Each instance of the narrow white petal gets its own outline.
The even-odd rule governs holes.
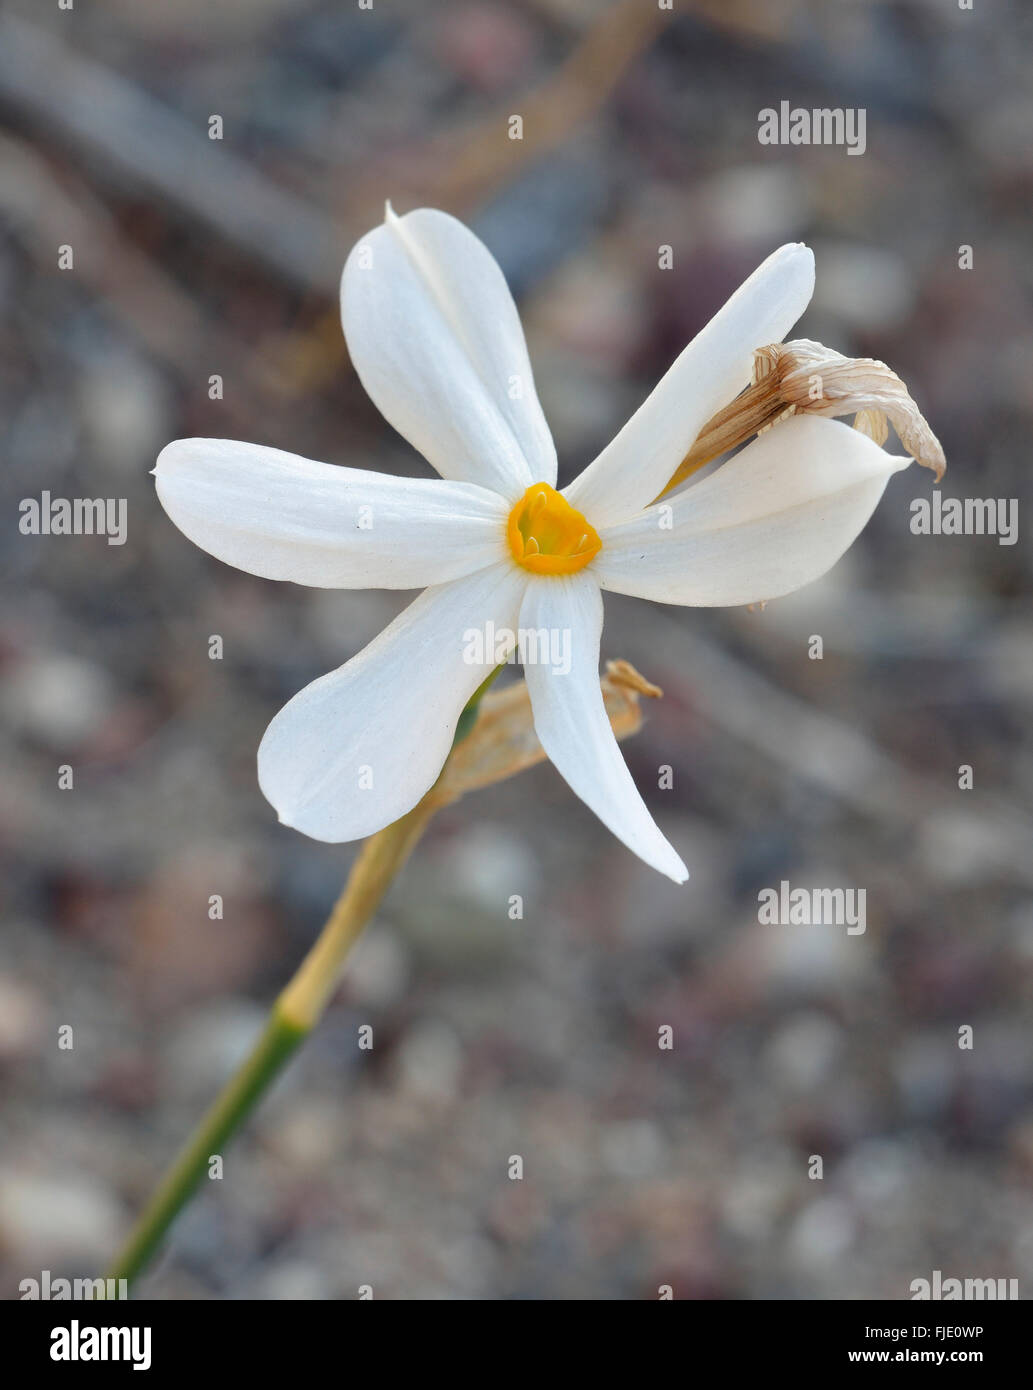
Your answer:
[[[656,825],[638,792],[622,757],[605,710],[599,682],[599,654],[603,612],[601,592],[588,570],[566,578],[534,577],[528,585],[520,615],[520,630],[559,634],[558,650],[563,651],[565,633],[569,633],[570,670],[525,660],[525,672],[537,732],[544,749],[570,787],[620,840],[652,867],[681,884],[689,875],[683,863]]]
[[[513,501],[535,481],[556,482],[556,452],[536,394],[520,318],[501,270],[483,243],[459,221],[439,211],[423,208],[398,219],[389,209],[386,221],[356,244],[345,265],[341,287],[342,324],[352,359],[364,387],[383,415],[445,477],[481,484]]]
[[[807,307],[814,288],[814,254],[803,244],[787,244],[768,257],[682,352],[640,408],[607,447],[564,492],[571,504],[581,510],[596,529],[625,520],[653,501],[664,489],[706,422],[750,383],[753,350],[781,340]]]
[[[496,665],[489,650],[486,661],[466,660],[477,654],[467,634],[491,621],[498,628],[515,628],[527,575],[512,564],[502,564],[424,592],[354,659],[304,688],[272,719],[258,750],[259,786],[283,822],[320,841],[341,842],[369,836],[410,810],[435,781],[450,749],[463,705]]]
[[[833,420],[800,415],[773,427],[705,479],[602,534],[603,546],[590,571],[603,588],[662,602],[699,606],[739,605],[780,597],[818,578],[839,559],[867,523],[891,475],[908,465],[910,459],[891,456],[861,432]]]
[[[198,438],[174,441],[161,452],[155,470],[158,497],[171,519],[190,540],[224,562],[262,577],[327,588],[419,588],[452,580],[498,562],[508,554],[505,541],[506,505],[497,495],[475,485],[434,479],[409,479],[320,463],[264,446],[225,440]]]

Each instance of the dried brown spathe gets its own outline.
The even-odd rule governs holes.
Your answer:
[[[524,681],[484,695],[475,725],[468,737],[455,746],[437,783],[426,796],[436,807],[449,805],[470,791],[495,784],[546,759],[535,730],[529,695]],[[625,660],[608,661],[606,673],[600,680],[605,707],[615,735],[619,741],[637,732],[641,725],[640,696],[659,698],[663,692]]]
[[[900,378],[883,363],[872,359],[852,359],[811,340],[799,340],[766,346],[755,351],[752,384],[709,421],[669,483],[668,491],[709,461],[786,418],[800,412],[832,417],[854,414],[854,426],[882,445],[888,436],[888,422],[892,423],[905,449],[917,463],[932,470],[938,482],[946,469],[943,449]]]

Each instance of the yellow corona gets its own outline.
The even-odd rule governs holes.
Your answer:
[[[599,553],[602,544],[598,534],[581,513],[550,485],[542,482],[531,486],[510,513],[507,528],[507,539],[514,558],[518,564],[533,573],[547,575],[569,575],[581,570]]]

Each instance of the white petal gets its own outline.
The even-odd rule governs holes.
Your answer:
[[[682,352],[648,398],[608,446],[564,492],[596,529],[625,520],[653,501],[664,489],[706,422],[750,383],[754,349],[782,340],[809,303],[814,287],[814,254],[803,244],[786,244],[766,259]]]
[[[450,749],[458,718],[466,702],[496,663],[465,661],[468,629],[482,629],[490,619],[499,627],[514,628],[527,575],[512,564],[504,564],[424,592],[361,652],[343,666],[308,685],[273,718],[257,751],[260,788],[285,823],[320,841],[339,842],[369,836],[410,810],[434,782]]]
[[[638,792],[620,752],[606,713],[599,682],[599,653],[604,608],[599,588],[587,571],[566,578],[536,577],[529,582],[518,621],[521,631],[545,629],[546,634],[558,633],[561,652],[566,631],[570,633],[570,670],[525,660],[525,675],[531,699],[536,731],[547,754],[570,786],[614,834],[649,865],[680,883],[689,877],[684,864],[657,827]]]
[[[853,542],[870,517],[891,474],[907,466],[910,459],[891,456],[860,431],[828,419],[800,415],[773,427],[702,481],[644,511],[638,517],[602,533],[603,546],[590,571],[603,588],[662,602],[701,606],[740,605],[785,595],[824,574]]]
[[[506,505],[497,495],[473,485],[434,479],[410,479],[325,464],[259,445],[213,439],[185,439],[169,444],[160,454],[155,471],[158,496],[169,517],[195,544],[227,563],[262,577],[327,588],[418,588],[451,580],[498,562],[508,554],[505,541]]]
[[[535,481],[556,482],[555,449],[537,397],[519,316],[501,270],[484,244],[459,221],[437,210],[420,209],[398,219],[389,208],[386,222],[357,243],[345,265],[341,286],[342,323],[352,360],[364,387],[383,415],[443,476],[487,486],[513,502]]]

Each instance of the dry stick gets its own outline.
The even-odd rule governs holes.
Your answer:
[[[213,360],[241,362],[241,390],[224,401],[226,412],[254,419],[253,403],[273,385],[270,371],[256,355],[220,325],[212,322],[153,261],[126,241],[105,207],[72,175],[58,176],[28,145],[0,135],[0,166],[5,174],[0,183],[0,206],[30,254],[37,256],[62,241],[75,246],[77,278],[81,279],[153,354],[180,373],[196,370],[198,345],[204,343]]]
[[[234,364],[233,387],[219,403],[228,420],[251,431],[260,415],[275,436],[284,404],[297,393],[298,373],[292,371],[289,356],[302,350],[330,352],[328,343],[320,346],[306,333],[293,333],[272,343],[246,344],[224,324],[203,311],[151,257],[130,242],[106,208],[77,176],[63,169],[59,173],[26,143],[0,135],[0,207],[30,256],[38,258],[48,249],[67,241],[76,248],[76,277],[123,326],[182,380],[196,379],[198,360]],[[339,418],[338,410],[317,400],[306,404],[305,425],[310,434],[333,438]],[[334,317],[335,337],[341,339],[340,324]]]
[[[340,267],[340,241],[333,223],[317,208],[270,181],[224,146],[208,139],[207,124],[197,124],[160,103],[125,78],[78,52],[40,28],[9,16],[0,16],[0,96],[76,147],[99,156],[130,177],[132,184],[158,193],[165,202],[186,211],[299,287],[323,291],[336,280]]]
[[[0,16],[0,98],[74,147],[84,148],[137,185],[159,194],[166,205],[180,208],[294,285],[326,295],[339,276],[342,249],[383,210],[383,172],[350,181],[348,226],[337,227],[332,217],[270,181],[179,114],[92,59],[82,57],[42,29],[10,16]],[[416,164],[432,172],[416,186],[391,190],[401,211],[416,197],[462,213],[483,200],[527,164],[557,147],[608,98],[625,70],[671,18],[671,14],[641,0],[619,0],[592,25],[563,66],[517,103],[526,121],[523,141],[506,139],[506,118],[514,100],[467,128],[429,142]],[[288,334],[263,374],[273,390],[281,379],[294,394],[313,391],[339,371],[346,358],[336,305],[301,332]],[[163,335],[161,314],[155,326],[110,282],[104,286],[148,342]],[[169,294],[154,295],[155,275],[148,275],[145,257],[130,251],[124,265],[135,284],[150,292],[141,299],[158,307]],[[499,159],[499,139],[506,140],[506,159]],[[248,402],[239,402],[241,414],[252,415]]]
[[[96,61],[80,55],[42,29],[10,16],[0,17],[0,97],[78,148],[86,149],[131,178],[132,183],[160,194],[165,203],[181,208],[297,286],[325,294],[339,274],[343,238],[331,216],[268,179],[229,150],[208,139],[206,131]],[[433,170],[427,185],[395,191],[402,210],[408,192],[431,195],[459,212],[484,199],[520,169],[558,146],[609,97],[623,73],[670,19],[672,14],[640,0],[618,0],[591,26],[565,63],[539,86],[464,129],[430,141],[417,165]],[[382,171],[353,183],[349,195],[350,221],[365,220],[383,204]],[[515,102],[525,119],[525,139],[512,142],[506,137],[506,116]],[[499,159],[499,140],[505,140],[506,160]]]
[[[348,222],[338,233],[333,219],[263,177],[184,118],[95,61],[81,57],[37,27],[9,16],[0,18],[0,97],[68,143],[88,150],[138,184],[160,194],[166,204],[183,209],[293,284],[325,294],[339,275],[342,248],[383,209],[383,174],[352,181]],[[505,137],[506,114],[501,108],[469,128],[431,143],[417,164],[433,171],[424,187],[393,190],[403,211],[414,195],[461,213],[487,196],[523,166],[555,148],[606,99],[629,64],[648,44],[671,15],[638,0],[621,0],[598,20],[556,73],[518,102],[525,116],[525,140],[507,143],[506,160],[499,162],[498,140]],[[256,365],[257,384],[282,394],[311,392],[337,373],[346,359],[336,305],[301,332],[285,335],[275,361]],[[186,316],[171,281],[150,272],[146,258],[119,241],[126,255],[104,257],[109,265],[122,264],[127,275],[121,291],[109,278],[102,287],[150,346],[167,344],[164,305],[172,305],[171,322],[182,324]],[[235,402],[242,416],[254,418],[251,400]],[[190,355],[162,353],[180,368]],[[211,344],[214,336],[197,333],[193,341]],[[94,208],[91,225],[103,225]],[[224,197],[231,184],[235,198]]]
[[[500,109],[492,120],[479,120],[475,128],[457,139],[454,135],[444,137],[437,145],[447,156],[445,175],[435,182],[437,191],[452,205],[462,208],[487,197],[523,167],[549,153],[570,138],[573,131],[602,106],[632,62],[647,48],[673,16],[656,5],[635,0],[619,0],[591,25],[575,49],[557,71],[521,98],[508,98],[505,115]],[[523,115],[523,140],[509,141],[506,116],[513,110]]]
[[[671,19],[673,14],[641,0],[619,0],[591,25],[566,61],[551,75],[526,94],[506,97],[506,105],[466,126],[431,138],[410,162],[427,173],[392,191],[392,200],[400,213],[423,204],[443,207],[459,216],[469,214],[527,167],[559,147],[605,103],[627,70]],[[299,385],[305,392],[319,389],[339,371],[346,354],[335,308],[316,324],[314,334],[325,350],[303,356],[309,373]],[[363,211],[362,229],[383,212],[383,172],[376,167],[369,175],[356,177],[349,188],[349,204]],[[509,113],[516,111],[523,116],[523,139],[511,142],[507,133]]]

